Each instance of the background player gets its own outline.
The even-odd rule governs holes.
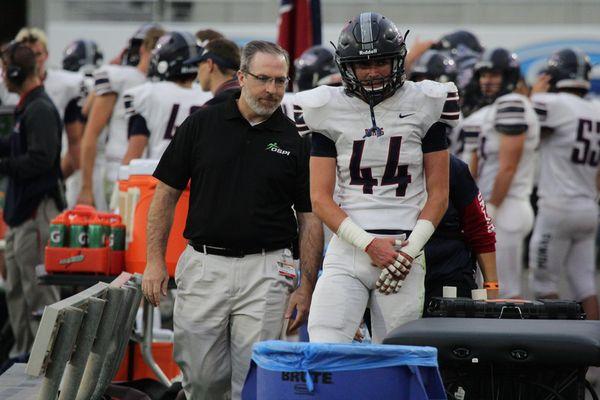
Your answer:
[[[117,178],[118,169],[120,165],[127,148],[127,124],[123,99],[124,92],[128,89],[139,85],[145,82],[151,56],[151,52],[159,38],[164,34],[164,29],[152,24],[142,26],[130,41],[130,49],[124,53],[129,63],[137,62],[137,66],[129,65],[105,65],[94,73],[95,80],[94,97],[83,136],[81,154],[82,182],[78,203],[85,204],[93,204],[93,177],[98,139],[103,129],[108,126],[108,135],[105,152],[106,156],[106,167],[104,179],[105,193],[107,200],[111,194]]]
[[[476,65],[474,75],[482,104],[490,104],[482,110],[481,131],[479,138],[477,153],[473,160],[473,166],[478,172],[478,184],[486,203],[486,208],[496,227],[496,258],[501,297],[513,298],[521,296],[521,281],[523,242],[533,225],[533,210],[529,199],[532,191],[536,158],[536,148],[539,142],[539,123],[534,110],[528,98],[520,94],[514,93],[520,74],[517,56],[502,48],[488,50]]]
[[[600,160],[600,144],[596,138],[600,131],[600,102],[584,98],[590,87],[589,77],[591,66],[589,58],[580,50],[567,48],[554,53],[548,60],[546,71],[547,75],[542,77],[536,87],[537,91],[549,89],[550,93],[534,93],[532,98],[542,129],[542,139],[540,143],[540,173],[538,185],[538,213],[530,245],[529,260],[532,273],[532,288],[537,296],[545,298],[558,298],[558,288],[562,267],[566,269],[569,285],[576,300],[581,301],[588,319],[598,319],[598,304],[595,281],[595,241],[598,222],[598,167]]]
[[[192,34],[187,32],[170,32],[160,38],[153,52],[148,74],[160,79],[160,82],[147,82],[140,86],[135,87],[126,91],[123,97],[125,109],[129,117],[128,128],[128,147],[122,161],[122,165],[128,165],[131,160],[138,158],[159,159],[173,137],[175,130],[187,117],[212,97],[211,92],[204,92],[198,87],[192,85],[196,77],[198,69],[197,64],[183,64],[187,59],[194,56],[200,51]],[[146,154],[143,158],[146,148]]]

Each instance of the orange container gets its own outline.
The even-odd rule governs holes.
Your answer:
[[[129,346],[133,346],[133,363],[129,361],[131,352],[127,350],[118,371],[112,381],[120,381],[137,380],[147,378],[156,380],[157,378],[150,368],[143,360],[139,345],[130,343]],[[180,370],[173,358],[173,343],[167,342],[156,342],[152,344],[152,352],[154,359],[169,379],[172,379],[180,373]],[[131,365],[132,370],[129,369]]]
[[[101,248],[80,248],[50,247],[45,247],[45,266],[48,273],[88,273],[95,274],[110,275],[109,251],[109,247]]]
[[[118,210],[119,214],[123,215],[127,215],[128,210],[127,203],[127,194],[129,174],[129,167],[123,165],[119,167],[117,184],[118,186]]]
[[[146,265],[147,239],[147,219],[150,206],[158,181],[149,174],[138,174],[135,167],[131,165],[128,187],[129,199],[134,201],[129,202],[131,215],[128,227],[130,241],[126,251],[126,271],[132,273],[143,273]],[[189,187],[183,192],[176,206],[172,225],[167,244],[165,259],[169,276],[173,277],[177,262],[187,243],[183,236],[189,205]]]

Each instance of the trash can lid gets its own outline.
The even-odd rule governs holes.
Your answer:
[[[437,349],[432,347],[418,346],[361,344],[339,344],[292,342],[274,340],[256,343],[253,348],[252,360],[260,367],[268,370],[279,371],[342,371],[401,366],[412,366],[437,367]]]

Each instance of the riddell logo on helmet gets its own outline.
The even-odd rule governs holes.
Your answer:
[[[372,49],[368,50],[359,50],[359,55],[368,55],[377,53],[377,49]]]

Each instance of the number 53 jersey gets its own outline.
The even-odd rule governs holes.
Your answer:
[[[312,133],[312,156],[335,157],[337,166],[337,196],[341,207],[362,229],[412,230],[427,197],[424,176],[423,153],[447,149],[447,131],[458,122],[460,112],[457,89],[453,83],[444,84],[431,81],[413,82],[407,80],[397,92],[374,107],[376,127],[373,127],[369,105],[364,101],[346,94],[344,88],[323,86],[308,91],[297,93],[295,97],[295,120],[300,134]]]
[[[563,205],[568,204],[572,206],[573,201],[578,200],[594,201],[597,195],[596,182],[596,176],[600,159],[600,103],[596,100],[590,100],[568,93],[541,93],[531,96],[544,134],[540,143],[540,174],[538,186],[538,193],[542,202]]]

